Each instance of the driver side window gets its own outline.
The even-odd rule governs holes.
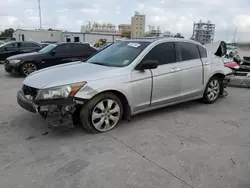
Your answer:
[[[157,60],[159,63],[159,65],[162,65],[176,62],[176,56],[175,47],[173,42],[167,42],[159,44],[149,51],[147,55],[143,58],[142,62],[146,60]]]

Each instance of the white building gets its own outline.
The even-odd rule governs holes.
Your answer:
[[[131,38],[137,38],[144,37],[145,33],[145,15],[140,14],[137,12],[135,12],[135,14],[131,19]]]
[[[63,32],[63,42],[87,42],[92,44],[99,40],[100,39],[106,39],[108,43],[109,42],[115,42],[118,37],[119,39],[120,35],[121,34],[107,33],[101,33],[93,32],[89,33],[73,32]]]
[[[87,33],[79,32],[67,32],[57,31],[37,30],[29,30],[17,29],[13,34],[13,38],[15,38],[17,42],[18,41],[32,41],[36,42],[47,41],[68,42],[83,42],[94,43],[100,39],[106,39],[108,43],[109,42],[113,42],[115,41],[117,37],[121,37],[119,33],[114,33],[94,32],[85,32]]]
[[[62,31],[56,31],[38,30],[29,30],[17,29],[13,34],[13,38],[15,38],[17,42],[18,41],[32,41],[36,42],[47,41],[62,41]]]

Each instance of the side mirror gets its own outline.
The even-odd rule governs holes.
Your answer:
[[[156,69],[158,67],[159,63],[157,60],[146,60],[144,61],[137,66],[136,69],[137,70],[141,70],[152,69]]]
[[[52,56],[55,56],[57,54],[55,53],[57,52],[53,51],[51,52]]]

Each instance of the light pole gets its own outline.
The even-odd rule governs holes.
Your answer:
[[[40,29],[42,29],[42,20],[41,11],[40,0],[38,0],[38,5],[39,13],[40,25]]]

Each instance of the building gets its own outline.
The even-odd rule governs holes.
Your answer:
[[[62,37],[63,38],[62,41],[65,42],[87,42],[93,44],[97,41],[101,39],[106,39],[108,43],[109,42],[115,42],[118,37],[119,39],[120,35],[121,34],[106,33],[90,32],[92,33],[72,32],[63,32]]]
[[[62,31],[56,31],[38,30],[31,30],[17,29],[13,34],[13,39],[14,37],[16,41],[32,41],[36,42],[47,41],[62,41]]]
[[[137,12],[135,12],[135,14],[131,19],[131,38],[137,38],[144,37],[145,33],[145,23],[146,19],[145,15],[141,14],[140,14]]]
[[[81,32],[86,33],[91,32],[106,33],[118,33],[117,29],[116,31],[116,26],[110,23],[105,24],[104,22],[104,24],[100,24],[95,22],[94,23],[88,22],[88,24],[86,25],[81,26]]]
[[[191,38],[191,39],[201,43],[201,44],[205,44],[213,42],[215,30],[215,24],[213,24],[209,21],[207,22],[203,22],[201,21],[197,23],[194,23],[193,28],[193,34]]]
[[[118,27],[119,34],[120,32],[122,37],[130,38],[131,36],[131,24],[121,24],[118,26]]]
[[[13,39],[14,37],[16,41],[32,41],[37,42],[46,41],[67,42],[83,42],[94,43],[100,39],[106,39],[108,43],[109,42],[113,42],[117,40],[115,39],[120,37],[120,33],[114,33],[94,32],[69,32],[57,31],[37,30],[29,30],[17,29],[13,34]]]

